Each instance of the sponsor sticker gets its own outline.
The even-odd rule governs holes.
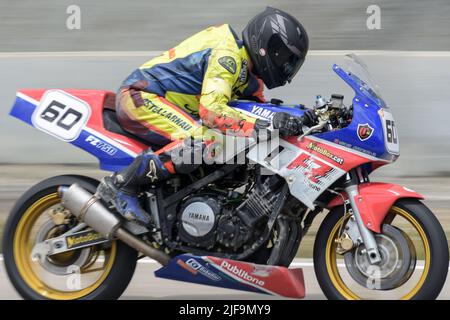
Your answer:
[[[256,105],[252,107],[251,113],[262,118],[267,119],[272,119],[275,113],[276,112],[264,108]]]
[[[294,160],[294,162],[289,165],[288,169],[293,169],[297,171],[304,177],[303,181],[306,186],[311,189],[315,192],[319,193],[325,189],[329,185],[330,181],[334,181],[334,179],[339,173],[337,169],[318,159],[312,157],[306,153],[302,153],[299,157]]]
[[[66,237],[66,240],[67,248],[70,249],[86,246],[91,244],[96,243],[102,240],[107,240],[98,233],[90,230],[91,231],[87,231],[76,234]]]
[[[335,139],[334,142],[335,143],[347,148],[352,149],[359,152],[375,157],[377,156],[376,153],[370,151],[359,147],[358,146],[354,146],[351,144],[345,142],[338,139]]]
[[[195,275],[200,274],[206,277],[211,280],[215,281],[219,281],[222,280],[222,277],[210,270],[195,259],[194,258],[190,258],[185,262],[180,259],[177,262],[178,266],[179,265],[190,272]]]
[[[158,115],[167,119],[174,124],[182,129],[186,131],[190,131],[193,127],[194,126],[190,123],[181,118],[178,114],[167,109],[165,109],[153,103],[151,99],[144,99],[144,103],[146,107],[147,110]]]
[[[85,140],[85,142],[87,142],[94,146],[101,151],[104,152],[109,155],[112,156],[117,153],[117,149],[109,144],[92,135],[89,135]]]
[[[218,59],[219,64],[223,67],[228,71],[233,74],[237,73],[236,72],[236,62],[234,58],[230,56],[224,56]]]
[[[310,142],[307,146],[307,149],[309,149],[326,157],[341,165],[344,163],[344,159],[334,154],[330,151],[314,142]]]
[[[244,280],[245,281],[262,287],[265,285],[265,281],[258,278],[257,278],[254,273],[253,275],[238,266],[227,261],[223,260],[220,265],[220,268],[224,269],[228,271],[240,279]]]
[[[374,131],[374,129],[367,123],[365,124],[358,124],[357,133],[358,137],[361,141],[365,141],[369,139],[372,135]]]
[[[241,83],[246,83],[247,79],[248,71],[248,62],[245,58],[242,62],[241,69],[238,78]]]

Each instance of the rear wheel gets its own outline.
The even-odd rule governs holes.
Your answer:
[[[449,264],[448,246],[444,231],[433,213],[422,203],[416,199],[401,199],[392,206],[382,226],[382,233],[374,235],[383,261],[377,266],[372,266],[366,261],[363,244],[342,255],[337,252],[337,244],[335,240],[339,237],[339,232],[343,216],[343,207],[335,208],[327,215],[319,229],[314,246],[314,266],[317,279],[325,295],[330,299],[436,299],[445,283]]]
[[[57,188],[62,185],[69,185],[76,183],[91,192],[95,192],[98,181],[80,176],[57,176],[41,182],[30,189],[19,199],[12,210],[5,227],[3,243],[3,250],[5,265],[10,281],[22,297],[28,299],[56,299],[60,300],[87,299],[117,299],[123,293],[132,277],[136,266],[137,252],[120,241],[112,241],[97,245],[69,251],[39,259],[33,259],[31,253],[35,244],[60,235],[68,231],[78,223],[68,211],[65,217],[65,223],[55,223],[51,213],[61,209]]]

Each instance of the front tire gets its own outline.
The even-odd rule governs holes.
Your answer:
[[[449,263],[449,256],[447,240],[444,232],[439,222],[433,214],[423,203],[416,199],[400,199],[392,207],[384,223],[391,223],[397,215],[410,222],[417,231],[417,238],[423,240],[423,249],[419,250],[424,261],[423,271],[417,276],[418,280],[416,285],[412,284],[412,289],[401,293],[399,299],[436,299],[440,292],[446,280]],[[366,298],[356,293],[357,286],[350,287],[343,279],[339,270],[342,266],[337,265],[336,245],[335,241],[343,215],[343,208],[339,207],[331,210],[324,220],[318,231],[314,246],[314,266],[317,279],[322,290],[328,299],[359,299]],[[379,293],[378,298],[385,299],[390,298],[388,291],[373,291]],[[413,228],[402,230],[411,233]]]
[[[51,260],[46,268],[42,268],[42,263],[33,261],[30,254],[34,244],[32,240],[33,224],[44,219],[49,209],[59,204],[60,200],[57,194],[57,187],[64,185],[69,185],[76,183],[90,192],[95,193],[99,181],[87,177],[71,175],[64,175],[50,178],[39,183],[27,191],[16,203],[10,214],[5,226],[3,242],[3,250],[5,267],[10,281],[21,296],[26,299],[59,299],[63,300],[86,299],[115,299],[119,298],[128,285],[134,273],[137,260],[137,253],[134,249],[119,241],[112,241],[101,247],[89,247],[89,257],[96,260],[89,260],[79,269],[80,276],[92,277],[98,273],[98,279],[93,278],[92,283],[83,288],[74,287],[71,274],[66,274],[64,279],[59,275],[48,272],[48,279],[44,279],[42,269],[51,270],[52,262],[54,270],[65,270],[60,267],[71,268],[81,249],[60,254],[61,256]],[[74,278],[77,284],[83,285],[84,278]],[[102,267],[100,271],[98,265]]]

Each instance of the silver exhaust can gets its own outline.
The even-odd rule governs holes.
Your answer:
[[[150,245],[121,227],[120,219],[108,210],[97,197],[76,184],[73,184],[69,187],[61,187],[57,190],[61,198],[61,204],[80,220],[84,222],[104,237],[111,240],[117,238],[138,251],[149,257],[154,259],[163,265],[167,265],[171,257],[164,252],[150,246]]]
[[[80,220],[84,222],[106,238],[111,239],[113,238],[117,230],[120,226],[120,220],[105,207],[97,197],[76,184],[73,184],[69,187],[60,187],[59,191],[58,191],[61,197],[61,204],[66,208]]]

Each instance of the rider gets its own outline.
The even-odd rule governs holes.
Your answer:
[[[307,125],[313,115],[308,112],[308,117],[300,118],[284,113],[277,113],[271,122],[250,117],[228,106],[228,102],[233,99],[244,99],[264,102],[263,85],[270,89],[281,86],[291,81],[302,65],[308,50],[308,37],[304,28],[294,17],[278,9],[268,7],[250,21],[242,33],[242,41],[228,24],[211,27],[192,36],[171,49],[145,63],[131,74],[123,83],[117,95],[116,112],[120,123],[124,129],[146,140],[153,146],[164,147],[155,152],[151,149],[142,152],[130,166],[110,177],[105,177],[98,188],[97,195],[114,206],[127,219],[139,221],[146,224],[150,221],[150,217],[140,206],[137,199],[140,187],[164,180],[174,173],[186,173],[192,170],[194,166],[175,164],[170,160],[169,151],[182,145],[190,147],[190,153],[203,147],[203,143],[199,144],[195,141],[202,141],[202,134],[206,128],[215,128],[227,134],[249,136],[268,126],[279,129],[280,135],[287,136],[301,133],[302,122]]]

